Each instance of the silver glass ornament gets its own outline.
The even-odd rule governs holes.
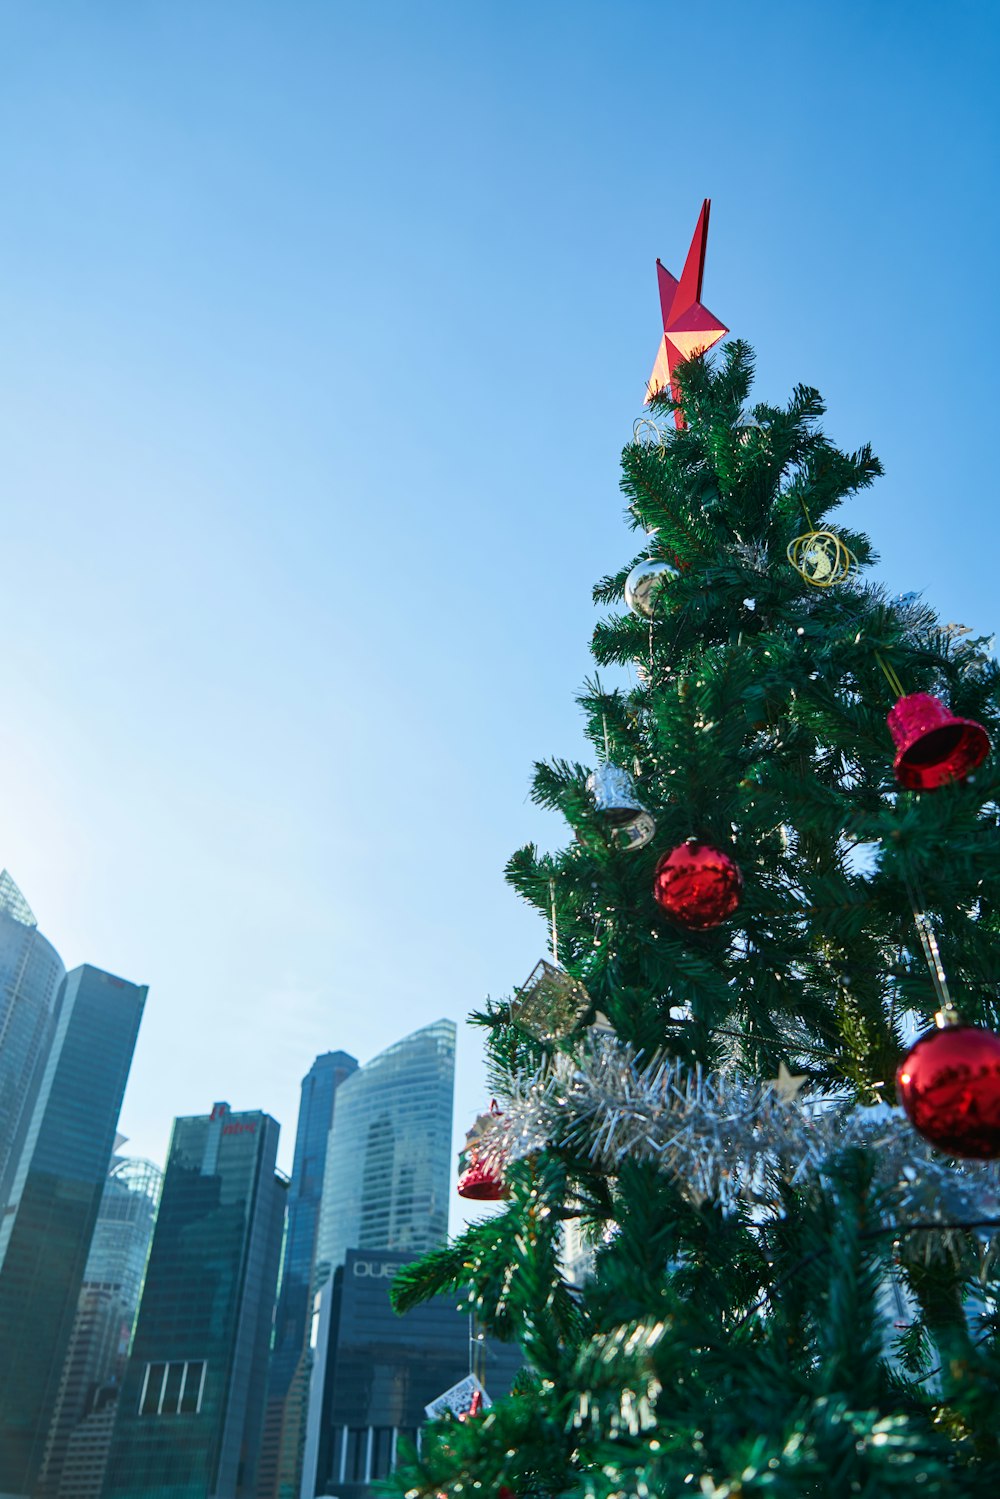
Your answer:
[[[609,825],[616,827],[631,822],[637,813],[644,810],[636,795],[632,777],[624,770],[609,762],[605,762],[587,776],[586,788],[593,798],[596,810]]]
[[[549,1042],[567,1037],[576,1030],[591,1007],[590,997],[584,985],[565,971],[544,960],[540,960],[519,992],[511,1007],[511,1017],[517,1025],[542,1041]]]
[[[678,567],[665,559],[646,558],[639,562],[631,571],[626,579],[624,592],[626,604],[632,612],[643,618],[650,618],[654,616],[659,593],[664,584],[680,575]]]
[[[769,437],[769,425],[759,421],[752,415],[746,415],[743,420],[736,425],[736,430],[738,434],[738,441],[744,446],[749,443],[755,433],[760,434],[761,442],[766,442]]]
[[[623,824],[615,830],[615,840],[620,848],[625,851],[635,851],[649,843],[656,831],[656,821],[647,811],[643,810],[636,814],[633,820]]]
[[[661,455],[665,454],[668,437],[668,429],[661,427],[647,418],[638,418],[633,425],[633,437],[636,444],[658,451]]]

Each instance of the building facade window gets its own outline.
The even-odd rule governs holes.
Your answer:
[[[164,1363],[147,1363],[140,1396],[139,1415],[200,1414],[206,1367],[204,1360]]]
[[[179,1413],[184,1414],[200,1414],[207,1366],[205,1361],[191,1361],[186,1364],[186,1376],[180,1392]]]
[[[373,1430],[371,1471],[370,1476],[371,1480],[385,1478],[393,1466],[394,1428],[388,1427],[378,1427]]]
[[[349,1483],[367,1483],[367,1462],[368,1428],[349,1428],[346,1433],[344,1473],[344,1480]]]
[[[334,1431],[332,1472],[340,1484],[368,1484],[385,1477],[394,1470],[402,1452],[399,1444],[404,1439],[419,1448],[419,1429],[413,1428],[340,1426]]]

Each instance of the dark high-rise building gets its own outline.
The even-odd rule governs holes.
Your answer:
[[[399,1317],[392,1309],[388,1293],[393,1276],[411,1256],[366,1250],[351,1250],[333,1275],[329,1370],[324,1391],[322,1429],[315,1483],[305,1493],[349,1499],[369,1499],[372,1484],[393,1469],[401,1439],[417,1441],[426,1406],[463,1380],[473,1369],[491,1397],[506,1395],[523,1360],[519,1348],[473,1336],[469,1316],[457,1313],[453,1297],[439,1297]]]
[[[0,872],[0,1214],[7,1204],[26,1132],[55,1029],[57,995],[66,971],[57,952],[38,931],[35,916],[6,869]]]
[[[334,1272],[345,1263],[349,1250],[396,1251],[402,1260],[412,1259],[446,1242],[452,1178],[451,1144],[456,1028],[452,1021],[440,1020],[395,1043],[351,1075],[339,1087],[327,1155],[316,1249],[317,1283],[311,1338],[314,1344],[301,1494],[319,1494],[331,1468],[330,1384],[335,1364]]]
[[[47,1442],[37,1499],[100,1499],[116,1401],[124,1377],[163,1174],[148,1161],[115,1155],[105,1184]]]
[[[119,1402],[103,1494],[112,1499],[253,1499],[265,1396],[269,1342],[283,1226],[286,1182],[274,1172],[280,1126],[263,1112],[231,1112],[227,1104],[216,1104],[209,1116],[179,1118],[175,1122],[131,1354]]]
[[[0,1227],[0,1496],[34,1495],[114,1142],[119,1113],[147,990],[85,964],[65,976],[58,994],[56,1027]]]
[[[338,1087],[358,1068],[357,1060],[342,1050],[319,1055],[303,1080],[291,1179],[288,1194],[281,1284],[276,1310],[269,1372],[267,1406],[258,1473],[258,1499],[298,1499],[311,1356],[308,1341],[319,1208],[329,1139]]]

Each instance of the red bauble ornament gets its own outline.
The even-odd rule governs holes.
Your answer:
[[[654,876],[654,897],[673,920],[691,930],[704,930],[716,927],[737,909],[741,899],[743,879],[739,866],[727,853],[711,845],[690,840],[660,858]]]
[[[917,1131],[933,1144],[950,1155],[978,1159],[992,1159],[1000,1156],[1000,1037],[984,1028],[958,1023],[925,1033],[913,1046],[898,1069],[896,1080],[899,1100]]]
[[[900,698],[890,711],[887,722],[897,749],[894,765],[897,780],[907,790],[932,790],[948,782],[963,780],[985,759],[990,749],[990,742],[984,727],[972,720],[955,717],[940,699],[928,693],[913,693]]]

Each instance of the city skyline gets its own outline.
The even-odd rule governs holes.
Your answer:
[[[0,871],[0,1003],[4,992],[4,963],[12,976],[15,972],[20,975],[19,984],[12,992],[13,997],[35,992],[28,987],[34,973],[38,973],[36,984],[48,983],[54,997],[56,983],[66,973],[62,961],[53,945],[41,935],[35,914],[14,878],[6,868]],[[473,1211],[456,1197],[448,1203],[449,1223],[456,1214],[460,1222]],[[466,1122],[453,1113],[451,1134],[454,1144],[453,1155],[457,1155],[457,1145],[464,1137]],[[169,1149],[169,1132],[161,1156],[143,1156],[136,1143],[136,1158],[165,1160]],[[348,1052],[320,1053],[313,1064],[324,1056],[348,1057]],[[449,1017],[448,1022],[453,1028],[456,1043],[460,1030],[460,1024]],[[25,1099],[34,1096],[27,1081],[21,1092]],[[291,1176],[295,1157],[288,1161],[286,1174]],[[0,1056],[0,1083],[2,1083],[4,1058]],[[384,1047],[368,1061],[375,1061],[385,1051]],[[286,1154],[292,1152],[293,1146],[290,1139],[286,1145]],[[0,1149],[0,1168],[7,1158]],[[368,1065],[351,1058],[355,1067]],[[171,1116],[170,1131],[177,1116]],[[0,1169],[0,1185],[4,1178]],[[33,1083],[37,1090],[38,1078]]]
[[[304,1078],[291,1183],[275,1169],[280,1124],[268,1115],[215,1102],[209,1115],[175,1118],[165,1177],[151,1161],[121,1153],[128,1141],[114,1129],[146,990],[86,965],[64,977],[55,1008],[57,1023],[15,1179],[11,1210],[0,1228],[0,1336],[6,1346],[33,1346],[41,1360],[34,1412],[29,1420],[16,1401],[7,1454],[25,1446],[20,1473],[4,1472],[10,1493],[37,1493],[39,1499],[101,1499],[145,1481],[168,1462],[176,1480],[201,1493],[200,1465],[221,1462],[219,1483],[239,1480],[239,1495],[298,1492],[298,1481],[279,1462],[259,1493],[255,1477],[256,1447],[266,1448],[265,1392],[269,1374],[279,1399],[297,1377],[295,1421],[280,1435],[289,1451],[302,1441],[311,1381],[294,1347],[306,1348],[316,1285],[327,1293],[319,1321],[320,1379],[313,1370],[312,1399],[322,1401],[327,1370],[331,1274],[350,1255],[394,1254],[399,1264],[444,1241],[454,1180],[450,1143],[454,1088],[455,1023],[444,1018],[396,1040],[364,1065],[342,1050],[317,1056]],[[420,1316],[399,1347],[411,1371],[400,1388],[412,1390],[389,1426],[409,1432],[430,1391],[420,1355]],[[248,1237],[239,1278],[210,1292],[214,1333],[191,1331],[193,1308],[232,1253],[222,1241],[234,1233]],[[50,1174],[68,1170],[89,1175],[86,1201],[58,1210],[66,1220],[41,1248],[36,1227],[68,1188]],[[456,1374],[469,1338],[433,1315],[429,1322],[440,1368]],[[151,1423],[147,1386],[158,1377],[157,1411],[205,1415],[177,1445],[182,1423]],[[7,874],[1,890],[30,935],[35,917]],[[241,1371],[237,1409],[218,1402],[227,1361]],[[115,1042],[107,1026],[119,994],[133,1002],[122,1038]],[[45,1299],[22,1294],[32,1257],[42,1264]],[[386,1426],[372,1472],[395,1454],[395,1438]],[[199,1265],[194,1237],[203,1224],[208,1257]],[[220,1343],[216,1322],[225,1301],[231,1325]],[[106,1073],[111,1088],[102,1114],[96,1103]],[[197,1407],[190,1406],[192,1356],[198,1388]],[[21,1359],[16,1376],[21,1406],[26,1385]],[[330,1436],[320,1429],[325,1461],[331,1460]],[[267,1351],[273,1311],[276,1335],[272,1360]],[[213,1427],[208,1456],[195,1456]],[[281,1243],[285,1278],[276,1284]],[[391,1314],[383,1357],[393,1343]],[[240,1183],[248,1167],[258,1184]],[[241,1203],[257,1202],[251,1220]]]
[[[266,1446],[265,1392],[269,1373],[280,1398],[298,1377],[296,1419],[280,1436],[289,1450],[303,1441],[307,1400],[324,1412],[307,1457],[353,1473],[352,1492],[395,1460],[397,1434],[412,1435],[427,1399],[461,1373],[469,1356],[469,1333],[453,1325],[451,1304],[413,1316],[400,1334],[381,1283],[371,1312],[384,1327],[371,1337],[351,1322],[354,1288],[339,1290],[331,1325],[331,1273],[356,1260],[355,1279],[373,1257],[398,1265],[445,1241],[455,1176],[450,1143],[454,1114],[455,1022],[443,1018],[399,1038],[362,1065],[344,1050],[319,1055],[304,1077],[291,1183],[275,1170],[280,1124],[265,1113],[214,1103],[210,1115],[175,1118],[165,1175],[150,1161],[122,1153],[119,1109],[147,991],[85,964],[63,976],[52,1006],[52,1028],[13,1181],[10,1210],[0,1228],[0,1338],[32,1354],[6,1366],[19,1394],[8,1411],[3,1492],[37,1493],[39,1499],[104,1499],[168,1471],[193,1495],[221,1486],[257,1499],[256,1454]],[[7,922],[7,1006],[45,993],[25,975],[63,971],[58,954],[37,932],[35,915],[8,871],[0,877],[0,916]],[[402,1360],[393,1411],[353,1405],[351,1368],[380,1368],[388,1357]],[[261,1492],[298,1492],[298,1475],[278,1464]],[[370,1425],[367,1448],[344,1446],[355,1407]],[[310,1322],[318,1323],[318,1362],[310,1373],[294,1348],[305,1349]],[[246,1262],[224,1285],[218,1274],[236,1249],[234,1233],[245,1241],[232,1264]],[[194,1308],[206,1293],[215,1311],[192,1335]],[[28,1283],[33,1259],[41,1265],[42,1303]],[[512,1349],[501,1357],[504,1384],[519,1361]],[[112,1018],[125,1001],[123,1034],[115,1040]],[[89,1181],[85,1194],[62,1180],[66,1174]],[[266,1354],[273,1310],[276,1333],[273,1360]],[[24,1373],[32,1358],[40,1365],[33,1383]],[[322,1310],[312,1311],[315,1286],[322,1290]],[[281,1243],[285,1275],[276,1285]]]

